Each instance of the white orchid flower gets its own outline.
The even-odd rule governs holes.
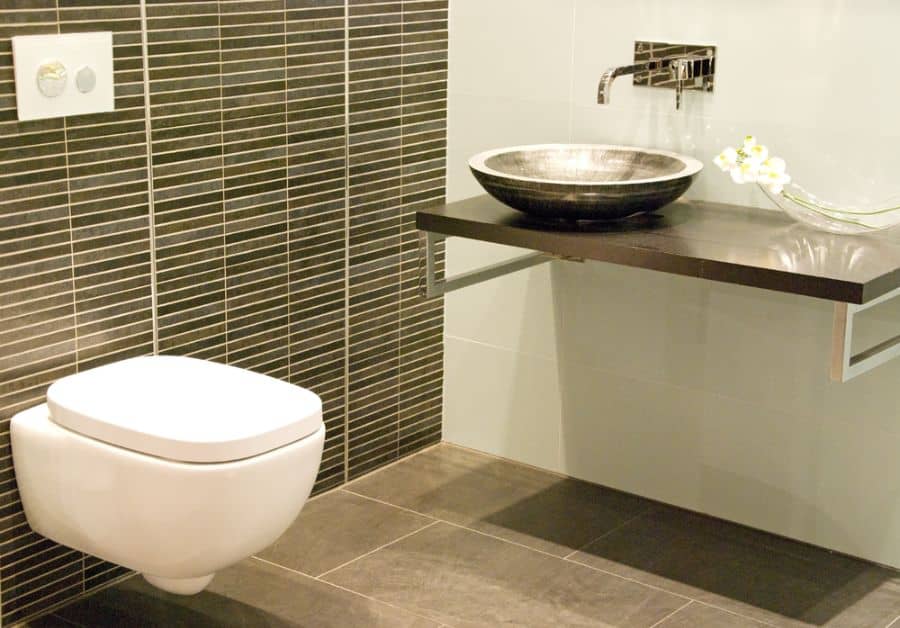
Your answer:
[[[759,183],[775,194],[780,194],[786,184],[790,183],[791,178],[786,172],[786,162],[778,157],[770,156],[768,148],[758,142],[754,136],[749,135],[744,138],[742,148],[736,150],[732,148],[727,148],[714,159],[715,164],[724,171],[729,172],[733,181],[738,184],[751,183]]]
[[[769,156],[769,152],[766,146],[756,143],[746,151],[749,159],[761,164],[767,160]]]
[[[786,162],[782,158],[776,157],[770,157],[761,163],[760,170],[760,174],[768,174],[772,172],[781,173],[786,173]]]
[[[779,172],[775,170],[770,170],[767,172],[760,175],[758,180],[760,184],[768,188],[770,192],[777,195],[782,193],[785,185],[791,182],[791,177],[784,172]]]
[[[739,156],[736,149],[729,147],[712,160],[723,171],[728,172],[738,165]]]
[[[742,162],[731,171],[732,180],[737,183],[752,183],[757,181],[759,176],[759,164],[753,161],[746,160]]]

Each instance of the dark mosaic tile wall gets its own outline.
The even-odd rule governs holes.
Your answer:
[[[350,0],[348,9],[349,41],[348,85],[349,113],[349,322],[348,457],[350,478],[356,477],[440,437],[442,302],[425,302],[417,298],[417,239],[413,217],[417,207],[440,200],[444,194],[446,103],[446,1],[381,2],[373,0]]]
[[[145,1],[147,57],[142,54],[141,0],[6,0],[0,3],[0,599],[3,626],[25,619],[124,574],[124,569],[55,544],[30,531],[19,504],[9,449],[8,420],[16,412],[42,401],[47,386],[61,376],[117,359],[154,352],[194,356],[243,366],[311,388],[323,396],[328,437],[316,491],[333,487],[440,439],[442,302],[418,299],[414,211],[421,206],[440,201],[444,196],[447,45],[447,0],[301,0]],[[115,32],[116,112],[25,123],[16,121],[10,36],[85,30]]]

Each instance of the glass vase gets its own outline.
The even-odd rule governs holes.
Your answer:
[[[819,199],[798,185],[791,183],[786,185],[781,193],[776,194],[770,191],[766,186],[760,185],[764,192],[778,207],[795,220],[821,230],[837,234],[852,235],[880,231],[900,224],[900,197],[895,197],[877,205],[869,206],[841,206]]]

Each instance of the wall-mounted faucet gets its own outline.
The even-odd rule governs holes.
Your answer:
[[[635,45],[634,61],[632,65],[612,67],[606,70],[601,77],[598,92],[598,104],[609,104],[611,86],[617,77],[625,75],[634,75],[634,85],[669,88],[676,90],[676,109],[680,109],[685,89],[712,92],[714,86],[715,58],[716,48],[712,46],[701,46],[637,41]]]

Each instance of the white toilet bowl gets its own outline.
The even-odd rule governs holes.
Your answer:
[[[272,544],[292,523],[310,494],[321,460],[324,438],[320,398],[309,391],[257,373],[191,358],[158,356],[129,359],[61,379],[48,389],[48,402],[13,416],[11,434],[15,473],[27,521],[36,532],[60,543],[141,572],[151,584],[175,594],[199,593],[218,571]]]

